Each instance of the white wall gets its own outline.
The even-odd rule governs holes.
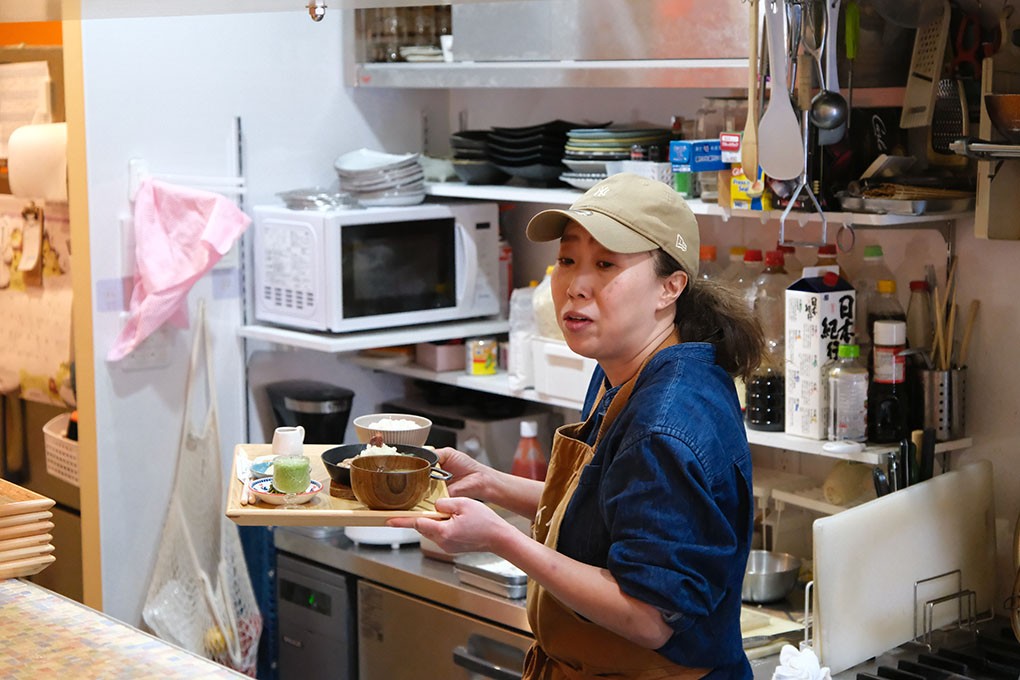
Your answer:
[[[338,154],[363,146],[395,152],[421,149],[418,109],[434,110],[433,119],[445,119],[445,95],[430,93],[353,91],[342,88],[340,62],[341,12],[330,12],[322,23],[313,23],[302,8],[291,12],[169,18],[89,20],[82,22],[92,263],[97,290],[105,281],[132,275],[121,254],[120,218],[128,209],[128,163],[130,158],[144,158],[153,173],[222,176],[236,175],[233,129],[234,116],[242,118],[245,144],[244,164],[249,190],[246,206],[275,201],[275,192],[335,182],[332,162]],[[105,355],[120,328],[119,313],[99,310],[98,294],[95,321],[97,426],[100,476],[104,611],[137,625],[153,563],[172,483],[181,428],[190,331],[171,331],[171,365],[155,370],[126,371],[105,362]],[[243,349],[235,330],[242,320],[240,299],[228,289],[215,293],[207,275],[190,294],[192,310],[200,296],[207,299],[213,333],[223,465],[226,471],[235,443],[247,440],[244,427]]]

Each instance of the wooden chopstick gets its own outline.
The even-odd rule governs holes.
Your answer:
[[[958,368],[964,368],[966,365],[966,359],[975,320],[979,307],[979,300],[973,300],[970,305],[967,319],[965,324],[963,338],[958,359]]]
[[[954,295],[954,300],[950,308],[950,312],[943,347],[944,358],[943,365],[943,370],[951,370],[952,366],[952,356],[955,321],[958,307],[955,302],[955,292]]]
[[[932,350],[932,359],[935,370],[944,370],[942,363],[944,339],[943,334],[943,308],[940,299],[938,286],[936,286],[933,292],[934,303],[933,307],[935,315],[935,333]]]

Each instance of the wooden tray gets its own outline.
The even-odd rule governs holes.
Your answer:
[[[418,505],[407,511],[385,511],[371,510],[356,500],[349,487],[332,482],[321,460],[321,454],[336,445],[305,445],[304,454],[310,459],[312,479],[322,482],[324,488],[310,502],[290,508],[258,502],[240,505],[242,483],[237,479],[236,468],[237,455],[243,455],[253,460],[260,456],[271,455],[272,449],[271,444],[240,444],[235,447],[235,454],[228,489],[226,515],[237,524],[247,526],[384,526],[388,519],[394,517],[422,517],[438,519],[447,518],[448,514],[435,512],[435,499],[449,496],[445,482],[433,479],[428,496]]]
[[[44,569],[56,559],[52,554],[48,555],[42,555],[14,561],[0,563],[0,579],[15,578],[30,576],[38,573]]]
[[[0,517],[4,517],[47,510],[55,504],[54,500],[31,491],[6,480],[0,479]]]

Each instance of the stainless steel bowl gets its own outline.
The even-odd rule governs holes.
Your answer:
[[[802,559],[789,554],[762,550],[751,550],[748,561],[742,587],[742,601],[756,603],[772,602],[785,598],[796,585]]]

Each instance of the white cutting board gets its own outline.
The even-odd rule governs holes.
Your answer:
[[[813,523],[814,577],[814,650],[834,674],[914,638],[914,582],[961,568],[963,588],[977,592],[977,612],[989,611],[994,593],[994,518],[992,488],[992,465],[983,460]],[[921,585],[918,591],[918,635],[923,631],[923,602],[959,590],[956,575]],[[959,612],[955,601],[935,608],[936,627],[956,620]]]

